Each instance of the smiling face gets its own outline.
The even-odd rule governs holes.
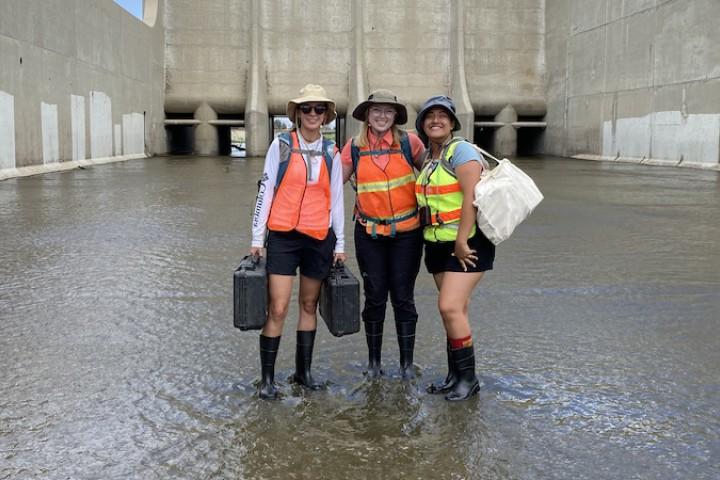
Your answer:
[[[388,131],[394,124],[397,113],[396,109],[391,104],[376,104],[368,108],[367,117],[368,124],[374,133],[379,136]]]
[[[440,107],[434,107],[427,111],[423,119],[423,131],[431,142],[441,144],[452,135],[452,130],[454,126],[454,122],[448,111]]]
[[[304,103],[298,106],[301,127],[305,130],[310,131],[319,131],[325,121],[327,113],[327,105],[323,102],[307,102],[309,103]]]

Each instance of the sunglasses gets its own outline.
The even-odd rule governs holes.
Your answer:
[[[323,105],[312,105],[302,104],[297,108],[304,114],[310,114],[313,109],[315,113],[319,115],[325,114],[327,110],[327,106]]]

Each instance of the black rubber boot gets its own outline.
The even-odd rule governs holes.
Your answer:
[[[293,381],[310,390],[318,390],[323,388],[323,384],[315,382],[311,373],[311,366],[316,330],[311,331],[297,331],[296,356],[295,355],[296,368],[293,377]]]
[[[267,399],[274,400],[279,399],[279,393],[274,382],[274,372],[276,359],[281,337],[267,337],[261,334],[260,339],[261,381],[258,392],[261,399]]]
[[[381,369],[381,356],[383,327],[383,322],[369,322],[364,322],[365,326],[366,339],[368,347],[368,360],[367,375],[371,378],[377,378],[385,373]]]
[[[444,398],[449,401],[460,401],[468,399],[479,391],[479,382],[475,372],[475,363],[474,346],[471,346],[455,350],[450,350],[451,359],[457,379],[457,380]]]
[[[414,355],[414,350],[416,327],[416,322],[396,322],[396,327],[399,349],[401,375],[403,379],[412,379],[416,377],[413,363]]]
[[[453,386],[457,379],[451,357],[450,352],[450,344],[448,340],[446,345],[448,368],[448,373],[445,379],[441,381],[428,385],[426,391],[431,394],[438,394],[447,393]]]

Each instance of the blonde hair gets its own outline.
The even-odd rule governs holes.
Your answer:
[[[370,143],[368,139],[368,135],[369,125],[366,119],[361,125],[360,131],[359,135],[355,139],[355,144],[359,147],[367,147]],[[400,143],[400,130],[394,123],[391,128],[393,139],[393,144],[395,145]]]

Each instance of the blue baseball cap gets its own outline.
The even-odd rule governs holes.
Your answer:
[[[427,143],[427,139],[422,128],[422,125],[426,114],[430,109],[438,107],[442,108],[447,111],[454,122],[453,132],[461,129],[461,125],[459,120],[456,115],[456,109],[453,101],[450,97],[442,95],[429,97],[421,107],[417,115],[415,124],[416,132],[425,143]]]

